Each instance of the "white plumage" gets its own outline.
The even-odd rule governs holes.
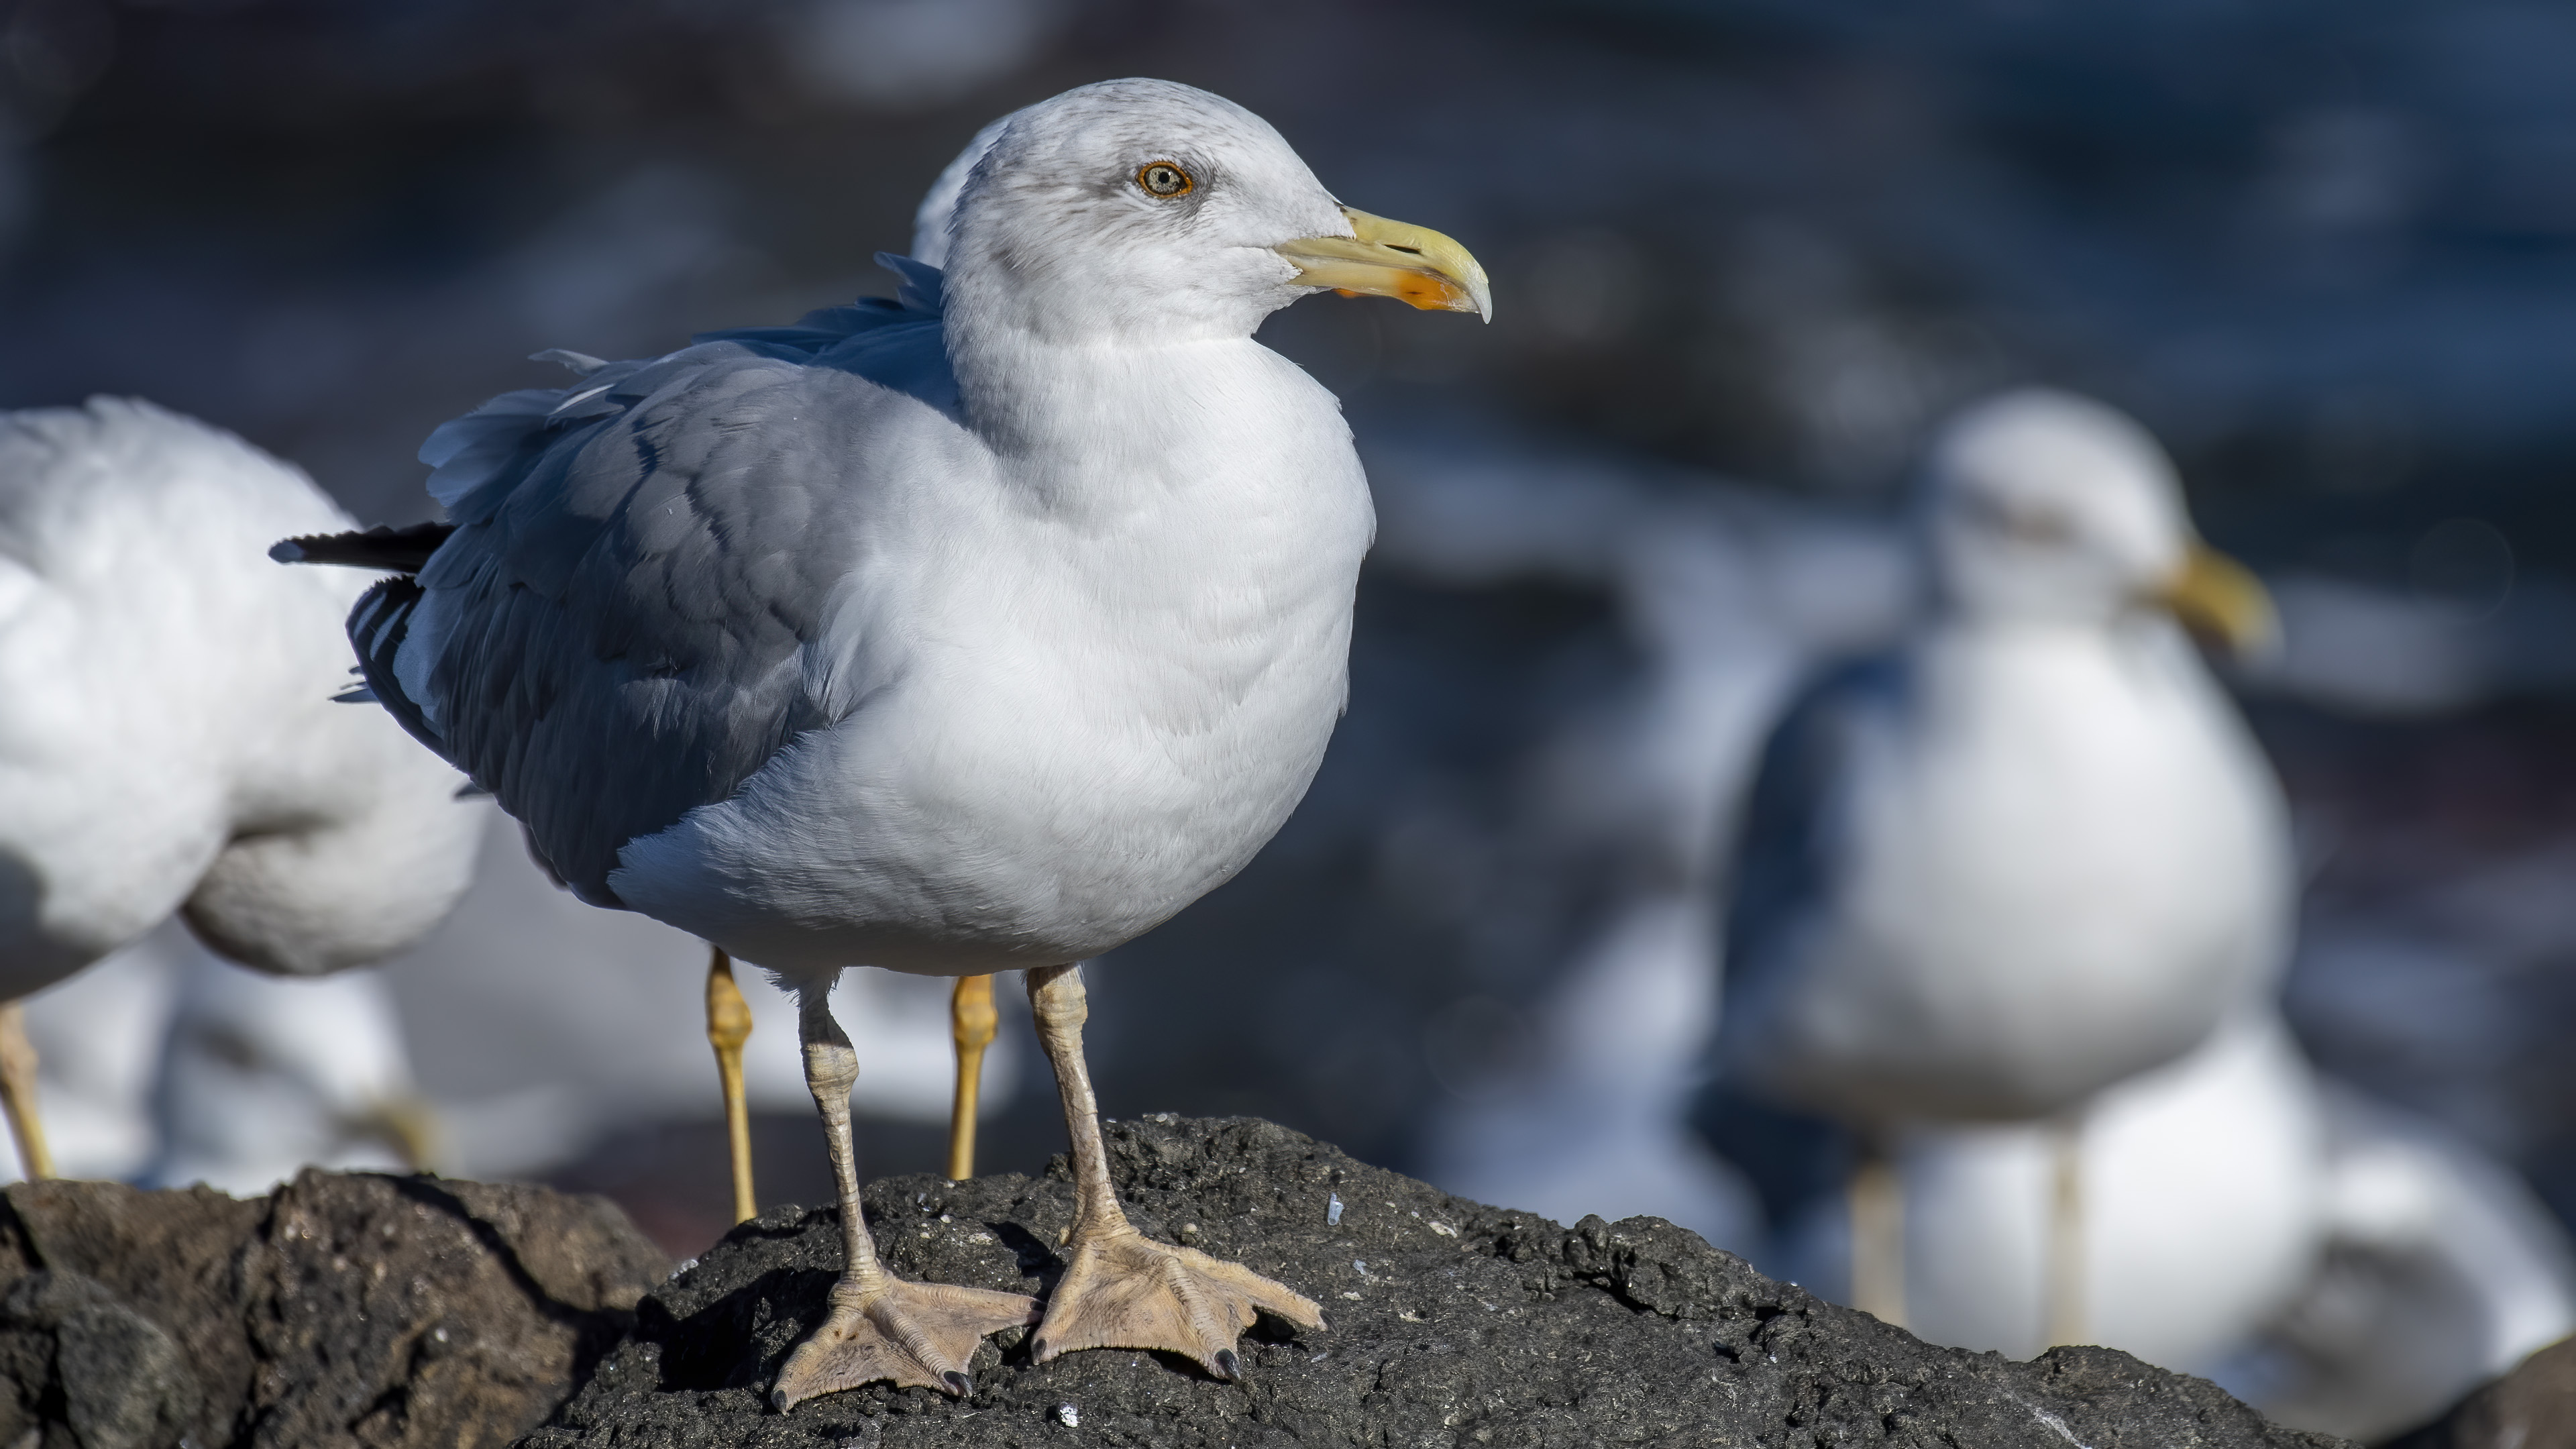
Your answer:
[[[227,957],[270,971],[311,975],[382,958],[409,944],[440,918],[469,876],[480,812],[456,804],[456,774],[415,748],[377,712],[332,702],[352,681],[338,620],[366,582],[357,576],[277,569],[265,552],[277,533],[344,527],[347,518],[302,475],[231,436],[142,402],[101,398],[80,409],[31,410],[0,418],[0,953],[0,998],[17,999],[136,939],[175,911]]]
[[[276,978],[233,969],[199,951],[182,964],[153,1097],[160,1141],[145,1180],[153,1185],[178,1186],[199,1182],[236,1195],[260,1194],[311,1164],[339,1170],[409,1170],[445,1164],[439,1134],[414,1085],[395,1000],[381,972],[361,968],[313,979]]]
[[[2094,1196],[2084,1110],[2097,1093],[2190,1053],[2228,1016],[2263,1011],[2288,952],[2295,887],[2285,802],[2258,749],[2183,633],[2177,611],[2247,644],[2269,630],[2269,609],[2250,575],[2195,543],[2172,467],[2146,431],[2106,406],[2031,389],[1974,407],[1947,428],[1930,452],[1916,530],[1935,597],[1926,617],[1895,650],[1828,674],[1774,730],[1746,814],[1724,949],[1723,1071],[1759,1095],[1854,1126],[1862,1151],[1852,1178],[1851,1302],[1891,1319],[1908,1315],[1903,1133],[1927,1122],[2049,1122],[2048,1231],[2032,1240],[2047,1266],[2045,1341],[2092,1341],[2099,1272],[2085,1234]]]
[[[133,942],[177,912],[205,944],[232,960],[282,975],[317,975],[390,956],[426,934],[465,888],[483,812],[456,802],[456,773],[414,746],[378,712],[333,702],[350,684],[348,647],[337,624],[365,580],[275,567],[265,550],[276,533],[343,527],[348,520],[305,476],[230,435],[139,401],[99,398],[82,407],[0,415],[0,1000],[16,1001]]]
[[[1933,453],[1921,530],[1940,602],[1896,653],[1828,679],[1776,732],[1748,820],[1730,934],[1724,1048],[1728,1069],[1788,1102],[1849,1120],[2020,1119],[2062,1111],[2115,1082],[2191,1051],[2227,1012],[2263,999],[2286,959],[2295,884],[2284,801],[2260,752],[2165,605],[2191,565],[2193,543],[2172,469],[2141,428],[2104,407],[2060,394],[2021,392],[1981,406],[1954,424]]]
[[[2292,1301],[2318,1268],[2327,1228],[2326,1127],[2314,1077],[2276,1015],[2260,1009],[2234,1016],[2187,1056],[2101,1092],[2084,1116],[2079,1147],[2085,1191],[2083,1258],[2088,1339],[2179,1371],[2209,1373]],[[1907,1327],[1930,1341],[2028,1358],[2048,1346],[2049,1241],[2056,1142],[2044,1123],[1924,1123],[1901,1127],[1888,1149],[1903,1181]],[[1780,1266],[1829,1296],[1848,1294],[1849,1222],[1839,1202],[1819,1201],[1814,1215],[1793,1227]]]

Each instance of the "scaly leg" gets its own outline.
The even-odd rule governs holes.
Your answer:
[[[997,1014],[993,1004],[991,975],[958,977],[952,996],[952,1036],[957,1060],[947,1175],[952,1182],[973,1177],[982,1058],[996,1032]]]
[[[1851,1305],[1894,1327],[1904,1327],[1906,1318],[1905,1222],[1902,1177],[1883,1137],[1873,1130],[1859,1134],[1859,1157],[1848,1183]]]
[[[2049,1130],[2052,1159],[2052,1190],[2046,1278],[2046,1346],[2087,1343],[2085,1204],[2082,1155],[2085,1117],[2080,1107],[2052,1121]]]
[[[838,1191],[845,1252],[845,1271],[832,1288],[828,1320],[792,1352],[771,1390],[772,1406],[783,1411],[804,1400],[882,1380],[964,1396],[972,1388],[966,1371],[979,1340],[990,1332],[1038,1321],[1038,1302],[1023,1295],[939,1284],[918,1284],[896,1278],[881,1267],[863,1218],[847,1099],[858,1074],[855,1052],[828,1010],[829,979],[799,987],[800,1032],[808,1083],[824,1121]]]
[[[735,1220],[738,1224],[758,1215],[753,1182],[749,1125],[742,1066],[742,1050],[752,1030],[752,1017],[734,979],[728,955],[721,947],[711,947],[711,960],[706,983],[707,1037],[716,1054],[729,1141]]]
[[[1145,1238],[1126,1220],[1111,1184],[1081,1042],[1088,1000],[1076,965],[1029,970],[1029,990],[1042,1042],[1056,1072],[1072,1146],[1077,1204],[1065,1271],[1050,1299],[1032,1352],[1035,1363],[1089,1347],[1161,1350],[1185,1354],[1221,1378],[1234,1379],[1241,1369],[1234,1345],[1261,1308],[1311,1330],[1324,1326],[1316,1303],[1237,1264],[1184,1247],[1167,1246]]]
[[[0,1109],[5,1109],[25,1179],[32,1181],[52,1179],[55,1173],[37,1109],[38,1058],[25,1030],[25,1010],[23,1000],[0,1005]]]

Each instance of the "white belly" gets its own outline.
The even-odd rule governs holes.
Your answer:
[[[2066,639],[1926,651],[1911,729],[1882,733],[1860,752],[1836,847],[1843,863],[1832,910],[1819,913],[1784,1001],[1774,1059],[1803,1098],[1849,1116],[2019,1117],[2045,1114],[2191,1049],[2226,1011],[2266,984],[2285,953],[2291,892],[2286,834],[2277,788],[2231,712],[2187,656]]]

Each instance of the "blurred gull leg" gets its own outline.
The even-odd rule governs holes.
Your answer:
[[[24,1177],[30,1181],[47,1180],[56,1175],[37,1111],[38,1060],[27,1034],[24,1001],[12,1001],[0,1007],[0,1109],[5,1109]]]
[[[1848,1181],[1851,1305],[1895,1327],[1904,1327],[1906,1300],[1903,1182],[1887,1140],[1874,1130],[1859,1135],[1859,1158]]]
[[[2046,1347],[2088,1342],[2083,1152],[2085,1113],[2080,1106],[2058,1117],[2050,1124],[2049,1139],[2052,1156],[2052,1184],[2046,1280]]]
[[[973,1177],[982,1059],[996,1033],[997,1015],[993,1002],[990,974],[959,977],[951,1001],[952,1034],[956,1055],[956,1077],[952,1110],[947,1175],[954,1182]]]
[[[706,986],[707,1037],[716,1054],[728,1132],[735,1221],[746,1222],[758,1214],[752,1176],[750,1136],[743,1073],[743,1049],[752,1031],[751,1013],[733,978],[729,957],[721,948],[712,947]]]

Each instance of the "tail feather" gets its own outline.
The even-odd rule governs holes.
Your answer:
[[[397,529],[380,524],[361,532],[300,536],[281,541],[270,548],[270,557],[281,563],[315,563],[384,570],[407,575],[418,573],[456,528],[452,523],[426,522]]]
[[[448,754],[445,742],[425,718],[419,705],[405,694],[395,672],[395,658],[407,634],[411,616],[426,593],[414,579],[404,576],[380,580],[356,601],[347,623],[348,636],[357,650],[365,690],[411,735],[444,758]]]

